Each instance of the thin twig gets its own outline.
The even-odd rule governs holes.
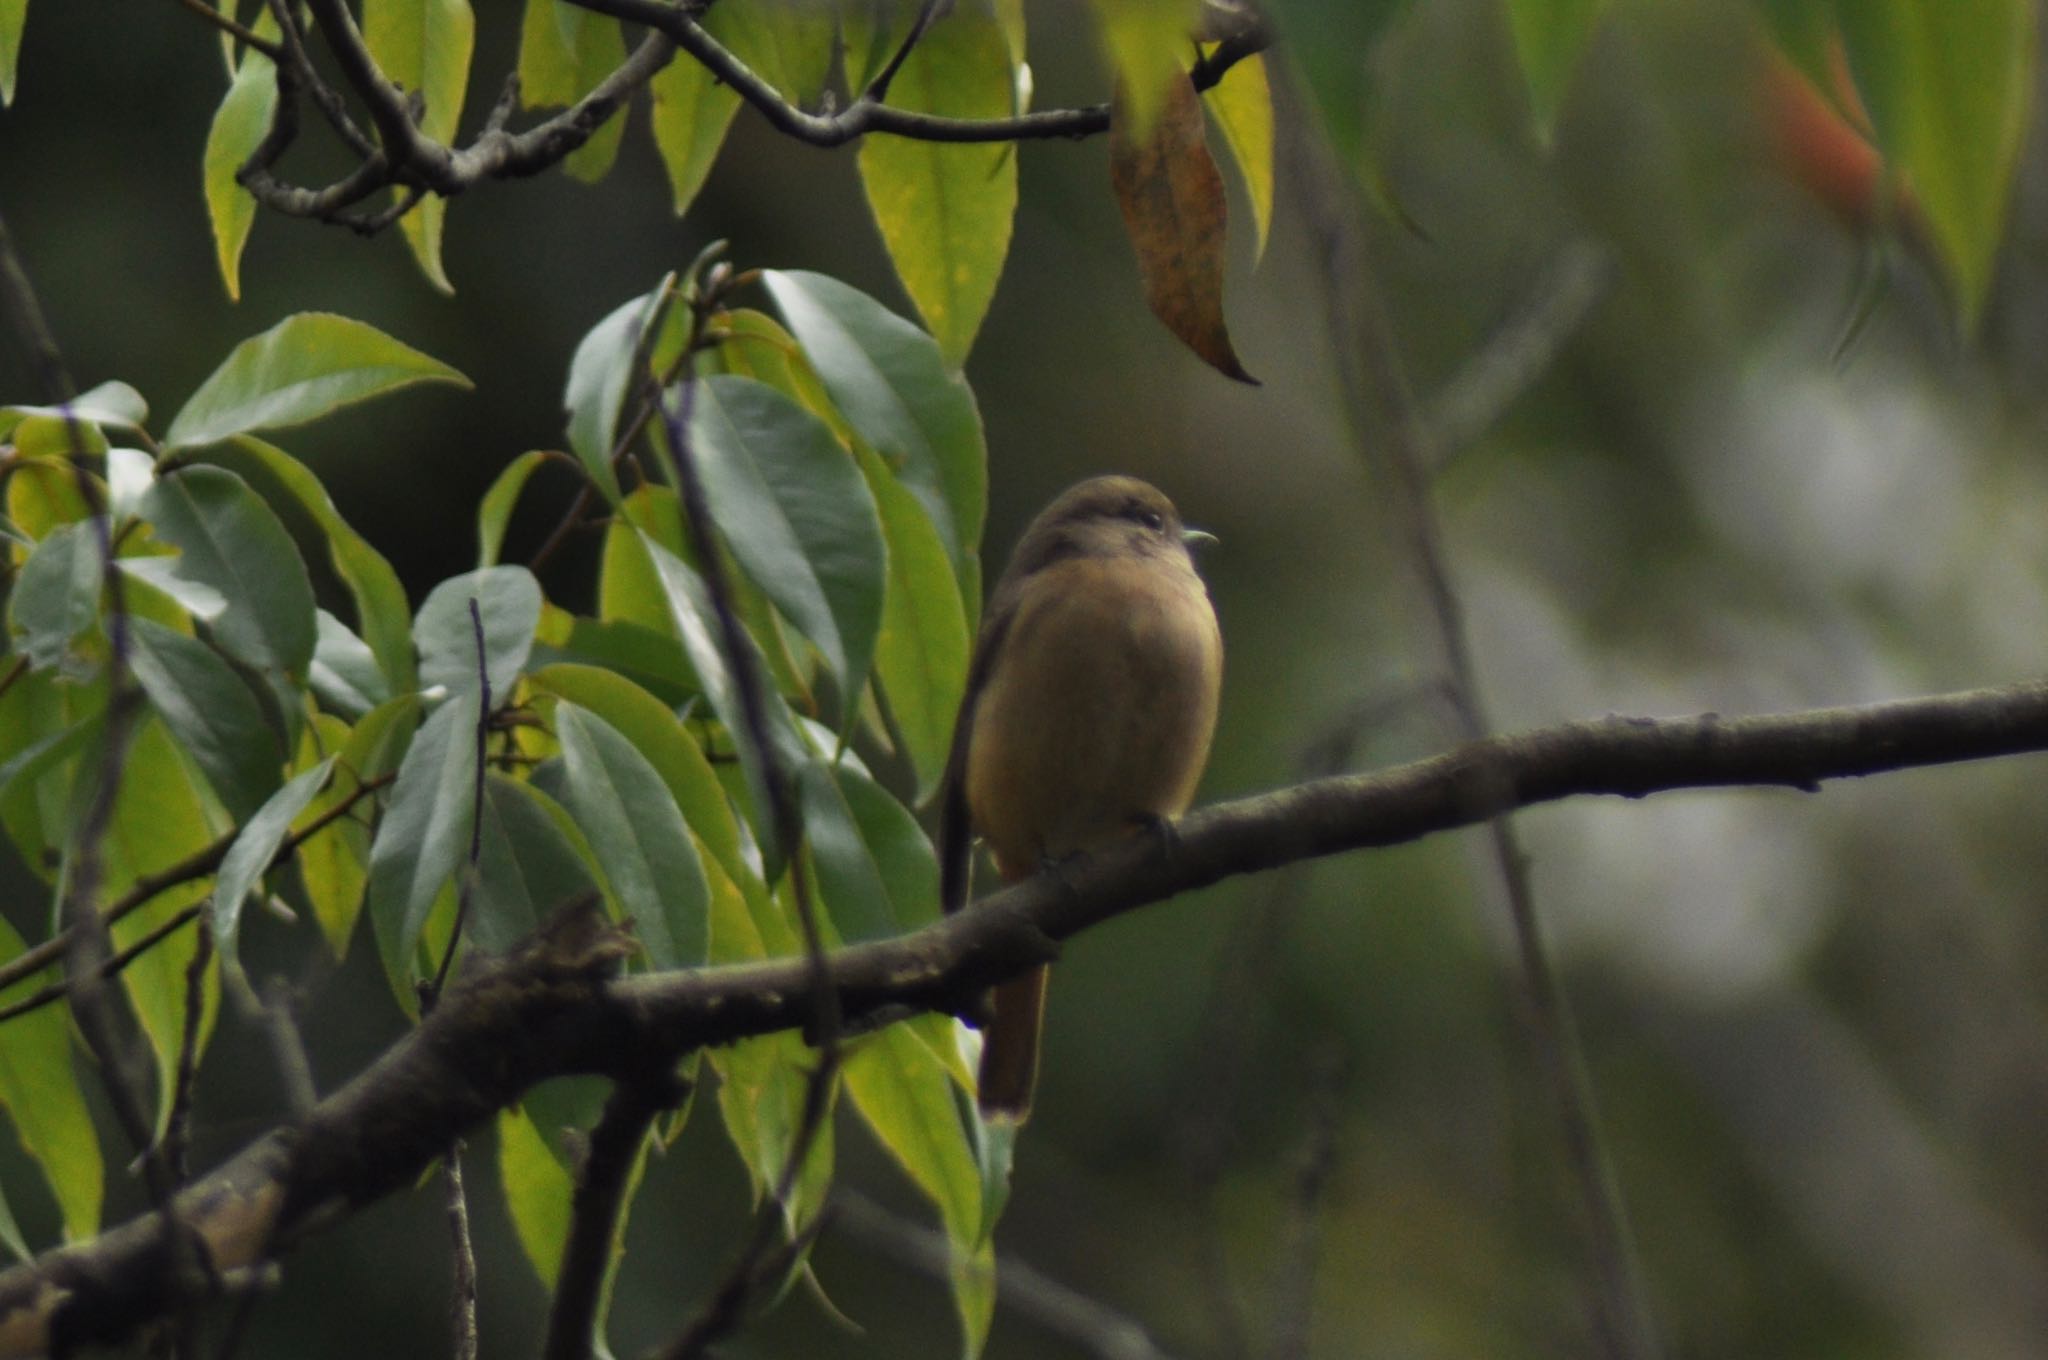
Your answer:
[[[1051,1336],[1101,1360],[1172,1360],[1141,1323],[1094,1298],[1055,1280],[1015,1256],[999,1252],[995,1266],[998,1306],[1036,1325]],[[895,1214],[857,1192],[842,1187],[833,1195],[834,1227],[866,1248],[875,1249],[934,1281],[949,1282],[954,1260],[953,1246],[944,1234]]]
[[[30,278],[16,250],[4,217],[0,217],[0,311],[9,316],[34,370],[42,398],[52,404],[68,401],[76,391]]]
[[[176,0],[180,5],[203,21],[230,35],[244,45],[260,52],[274,62],[283,61],[285,54],[283,47],[278,43],[263,37],[239,22],[230,14],[214,8],[203,0]]]
[[[183,909],[125,947],[108,955],[98,966],[97,981],[103,981],[116,977],[137,959],[203,914],[203,905],[195,904]],[[66,997],[74,987],[73,979],[67,975],[0,1009],[0,1025]]]
[[[461,1162],[463,1145],[459,1139],[449,1149],[444,1160],[446,1188],[446,1206],[454,1265],[450,1304],[451,1343],[454,1360],[476,1360],[479,1353],[477,1317],[478,1280],[475,1255],[471,1235]]]
[[[262,1019],[284,1090],[286,1109],[295,1116],[302,1116],[312,1109],[319,1099],[310,1060],[296,1018],[295,989],[283,977],[272,977],[265,986],[262,1001]]]
[[[164,869],[135,879],[129,888],[99,912],[100,920],[107,926],[113,925],[169,889],[215,873],[241,832],[239,827]],[[351,812],[360,799],[389,785],[396,778],[393,772],[361,782],[348,797],[284,839],[266,869],[283,864],[299,846]],[[69,926],[56,935],[0,965],[0,992],[61,960],[71,937]]]
[[[1392,493],[1386,498],[1404,556],[1418,577],[1444,669],[1458,740],[1480,742],[1489,731],[1459,596],[1455,590],[1429,485],[1432,458],[1373,271],[1364,258],[1361,227],[1327,147],[1316,146],[1309,172],[1295,176],[1324,253],[1329,324],[1344,392],[1362,447],[1374,455]],[[1647,1360],[1661,1352],[1642,1285],[1626,1210],[1604,1141],[1570,1006],[1545,942],[1525,855],[1505,809],[1489,814],[1485,828],[1496,876],[1514,929],[1524,985],[1528,1036],[1558,1108],[1568,1164],[1582,1202],[1593,1275],[1596,1329],[1602,1349],[1611,1356]]]
[[[173,1185],[183,1185],[191,1176],[188,1164],[193,1091],[196,1072],[207,969],[214,952],[213,932],[202,915],[196,935],[196,945],[185,971],[185,1010],[171,1103],[161,1139],[161,1154]]]

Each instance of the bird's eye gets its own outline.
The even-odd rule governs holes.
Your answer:
[[[1137,502],[1132,502],[1125,507],[1121,516],[1131,520],[1156,533],[1164,529],[1164,518],[1160,513]]]

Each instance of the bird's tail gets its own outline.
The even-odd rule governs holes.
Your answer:
[[[1038,1073],[1041,1030],[1049,968],[1042,965],[993,989],[993,1018],[984,1028],[984,1043],[978,1077],[978,1104],[984,1119],[1022,1123],[1029,1115]]]

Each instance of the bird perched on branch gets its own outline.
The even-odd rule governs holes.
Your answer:
[[[950,912],[968,899],[972,837],[984,838],[1005,881],[1020,880],[1061,859],[1179,815],[1189,805],[1207,759],[1221,690],[1222,644],[1214,610],[1189,549],[1214,537],[1184,527],[1172,502],[1148,482],[1107,475],[1082,482],[1055,499],[1031,522],[989,597],[950,751],[941,826],[942,902]],[[1020,1121],[1028,1115],[1036,1079],[1047,969],[1042,966],[994,988],[980,1068],[978,1098],[984,1116]]]

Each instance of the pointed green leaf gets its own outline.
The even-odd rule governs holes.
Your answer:
[[[829,919],[843,940],[887,938],[936,917],[938,887],[936,863],[930,844],[913,816],[868,777],[843,764],[835,767],[814,759],[802,768],[799,779],[806,839],[816,869],[819,891]]]
[[[301,843],[297,854],[300,877],[331,953],[337,960],[345,956],[367,885],[374,803],[356,799],[353,805],[357,815],[344,815]],[[331,745],[339,737],[339,757],[334,778],[296,822],[294,830],[305,830],[314,820],[355,797],[362,784],[397,770],[413,736],[421,704],[417,694],[406,694],[378,706],[349,730],[329,715],[316,715],[310,731]],[[302,764],[318,758],[317,750],[302,748]]]
[[[811,1071],[815,1069],[817,1057],[799,1035],[786,1032],[742,1041],[728,1048],[711,1051],[709,1056],[721,1079],[717,1101],[724,1125],[749,1174],[757,1202],[773,1186],[787,1164],[799,1129]],[[822,1205],[829,1189],[835,1158],[834,1122],[828,1117],[820,1126],[784,1210],[785,1229],[792,1233],[808,1222]]]
[[[918,777],[918,799],[921,803],[939,784],[948,758],[953,720],[964,692],[971,642],[960,589],[944,542],[914,496],[868,453],[861,464],[878,507],[888,548],[888,576],[873,671],[887,700],[895,726]]]
[[[555,732],[562,745],[567,781],[567,804],[598,855],[622,910],[632,917],[653,965],[662,969],[701,965],[707,955],[709,890],[701,864],[683,818],[659,773],[634,744],[598,716],[565,702],[556,705]]]
[[[961,578],[964,603],[971,619],[979,610],[978,552],[986,509],[986,452],[979,413],[965,381],[947,367],[934,339],[866,295],[828,276],[806,271],[765,271],[762,278],[811,364],[852,427],[917,495],[948,545]]]
[[[699,382],[692,424],[696,456],[713,517],[738,562],[791,622],[820,649],[844,696],[857,693],[865,680],[879,626],[886,571],[886,551],[874,502],[852,458],[822,422],[776,390],[750,379],[716,374]]]
[[[210,375],[173,419],[163,441],[168,450],[218,442],[232,435],[304,424],[341,406],[416,382],[435,381],[471,386],[459,372],[361,322],[326,313],[299,313],[235,347],[225,362]]]
[[[128,891],[142,877],[158,874],[212,843],[215,833],[187,766],[162,723],[152,718],[138,727],[121,766],[112,822],[100,848],[103,878],[100,906]],[[157,1066],[158,1124],[169,1112],[186,1021],[189,967],[198,947],[198,929],[188,926],[147,950],[119,974]],[[202,878],[167,889],[111,928],[116,951],[131,946],[207,896],[211,883]],[[200,1053],[210,1036],[218,1002],[217,967],[210,964],[202,981],[197,1039]],[[98,769],[95,750],[80,768]]]
[[[388,561],[345,521],[315,474],[288,453],[260,439],[244,436],[233,441],[233,448],[257,461],[319,526],[328,540],[330,561],[355,600],[358,630],[373,651],[392,693],[416,689],[410,613],[406,592]]]
[[[309,577],[298,549],[276,514],[236,474],[212,466],[189,466],[158,478],[139,508],[158,536],[183,552],[181,574],[212,588],[229,602],[212,624],[214,635],[229,652],[254,667],[303,678],[317,639],[314,599]]]
[[[679,58],[655,74],[649,82],[652,98],[651,121],[654,138],[669,179],[675,216],[683,216],[706,180],[740,102],[740,96],[694,59]]]
[[[557,663],[535,671],[529,678],[535,689],[563,698],[600,718],[621,733],[655,768],[693,833],[704,842],[728,874],[738,879],[749,876],[734,815],[710,764],[684,724],[666,704],[628,678],[596,666]]]
[[[1607,0],[1508,0],[1509,15],[1520,63],[1530,92],[1540,137],[1549,139],[1580,56],[1607,4]]]
[[[1006,258],[1017,201],[1016,147],[1004,143],[954,144],[878,135],[863,139],[857,159],[868,202],[898,275],[950,365],[957,368],[964,360],[991,301]],[[897,73],[889,91],[889,104],[913,111],[976,119],[1008,117],[1014,98],[1008,42],[992,15],[963,5],[930,28]]]
[[[415,950],[439,894],[466,856],[476,815],[475,789],[480,696],[473,685],[457,690],[423,723],[400,765],[371,853],[367,900],[373,928],[388,976],[395,981],[412,977]]]
[[[256,200],[235,178],[269,130],[277,99],[276,65],[260,51],[247,48],[212,122],[203,151],[203,188],[216,246],[217,259],[229,298],[239,300],[239,262],[256,214]],[[275,39],[278,29],[267,10],[258,15],[256,32]]]
[[[569,444],[595,487],[614,505],[621,497],[616,473],[611,463],[621,405],[636,380],[634,359],[641,353],[642,338],[662,314],[671,298],[674,274],[665,277],[652,292],[624,303],[604,318],[585,335],[573,356],[564,398]]]
[[[534,472],[556,455],[547,450],[530,450],[516,458],[503,469],[487,490],[478,507],[479,569],[496,566],[509,521],[524,487]]]
[[[864,1040],[847,1060],[845,1075],[847,1095],[878,1140],[937,1210],[954,1254],[952,1274],[969,1355],[977,1354],[986,1337],[993,1300],[992,1262],[981,1248],[981,1177],[962,1122],[951,1079],[943,1063],[912,1033],[899,1024]]]
[[[147,402],[134,387],[118,379],[100,383],[61,406],[18,404],[0,406],[0,435],[15,433],[26,420],[37,418],[57,422],[58,453],[70,453],[68,434],[63,425],[67,418],[95,427],[107,426],[141,428],[148,412]],[[17,453],[25,457],[29,451],[17,446]],[[27,442],[17,434],[16,445]]]
[[[26,16],[27,0],[0,0],[0,108],[11,104],[14,92],[21,38]]]
[[[1237,166],[1251,204],[1255,235],[1254,262],[1263,258],[1269,236],[1274,202],[1274,117],[1272,100],[1263,53],[1237,61],[1219,84],[1205,96],[1209,114],[1223,134],[1226,145]]]
[[[409,94],[417,92],[425,105],[418,124],[423,135],[445,145],[455,142],[465,97],[474,40],[474,19],[467,0],[363,0],[362,39],[385,76]],[[422,272],[439,292],[453,292],[440,260],[445,201],[429,193],[399,224]]]
[[[506,700],[531,651],[541,612],[542,598],[539,584],[527,567],[512,565],[486,568],[450,578],[434,588],[421,606],[413,628],[420,655],[420,680],[423,687],[445,686],[450,692],[478,689],[480,663],[495,707]],[[483,653],[479,659],[476,628],[468,607],[473,599],[478,606],[483,636]]]
[[[7,1021],[5,1042],[0,1044],[0,1101],[24,1150],[38,1164],[59,1206],[66,1241],[90,1238],[98,1229],[105,1173],[96,1132],[71,1060],[69,1023],[62,1007],[50,1006]],[[0,1007],[19,1000],[58,979],[60,969],[54,965],[0,993]],[[25,941],[4,918],[0,918],[0,963],[8,962],[25,952]]]
[[[96,619],[103,569],[97,535],[89,523],[72,523],[53,529],[31,552],[8,599],[9,624],[32,667],[39,670],[58,664],[68,654],[72,640]]]
[[[786,703],[775,693],[762,696],[770,752],[763,752],[746,720],[746,713],[725,657],[716,613],[698,573],[642,530],[641,539],[658,575],[675,626],[714,714],[728,730],[745,774],[756,814],[751,823],[769,865],[779,865],[787,849],[777,844],[766,791],[766,761],[773,757],[784,771],[793,771],[809,755]]]
[[[147,555],[116,558],[116,567],[127,577],[163,594],[196,619],[210,623],[224,613],[228,603],[225,597],[214,587],[189,575],[186,560],[182,555]]]
[[[1964,328],[1973,327],[1988,293],[2009,210],[2013,183],[2035,82],[2037,9],[2032,0],[1860,0],[1835,7],[1857,86],[1867,104],[1880,146],[1903,174],[1925,214],[1955,286]]]
[[[331,756],[286,782],[244,823],[223,859],[215,885],[211,919],[223,967],[235,978],[243,977],[238,951],[239,922],[244,901],[257,885],[297,819],[324,785],[338,757]]]
[[[1410,10],[1414,0],[1350,0],[1338,5],[1322,0],[1271,0],[1260,8],[1270,14],[1279,32],[1280,44],[1302,76],[1310,112],[1319,114],[1342,163],[1369,177],[1365,158],[1375,85],[1367,67],[1387,31]]]
[[[195,762],[230,815],[239,822],[251,817],[279,787],[283,757],[276,734],[265,720],[255,694],[227,662],[203,642],[138,616],[129,619],[131,669],[152,705],[178,743]]]

